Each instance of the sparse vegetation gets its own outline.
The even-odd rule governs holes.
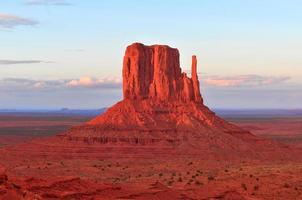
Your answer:
[[[215,179],[214,176],[210,175],[208,177],[208,181],[213,181]]]
[[[168,184],[169,186],[173,185],[174,181],[170,180],[169,182],[168,180]]]
[[[242,183],[241,186],[245,191],[247,191],[247,187],[245,183]]]
[[[202,183],[198,181],[195,181],[195,184],[198,185],[202,185]]]

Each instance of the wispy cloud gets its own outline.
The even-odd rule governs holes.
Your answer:
[[[21,26],[33,26],[38,24],[39,22],[35,20],[18,16],[10,14],[0,13],[0,28],[9,29],[16,28],[14,27]]]
[[[98,78],[86,77],[82,77],[78,79],[74,79],[67,82],[67,86],[70,87],[82,87],[99,88],[99,87],[106,88],[120,88],[122,82],[120,78],[111,77],[103,78]]]
[[[46,63],[53,63],[50,61],[34,60],[0,60],[0,65],[10,65],[25,64],[31,64]]]
[[[231,76],[227,77],[223,76],[207,76],[202,79],[203,84],[208,85],[206,86],[226,87],[234,87],[255,86],[259,86],[272,85],[282,83],[287,81],[291,78],[287,76],[271,76],[251,75],[240,75],[236,76]]]
[[[27,5],[46,5],[61,6],[71,6],[72,4],[65,0],[28,0],[24,3]]]
[[[87,89],[120,89],[122,85],[120,79],[112,77],[102,78],[83,77],[76,79],[69,79],[47,80],[35,80],[31,79],[13,78],[8,78],[0,80],[0,90],[11,91],[38,90],[42,91],[61,90]]]

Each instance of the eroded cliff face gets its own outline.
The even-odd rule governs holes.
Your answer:
[[[212,131],[214,130],[237,130],[235,126],[231,125],[218,117],[209,109],[203,104],[203,100],[200,93],[199,82],[197,72],[197,59],[195,55],[192,56],[191,77],[182,71],[180,66],[178,49],[170,47],[166,45],[157,45],[147,46],[140,43],[133,43],[126,48],[123,63],[123,93],[124,99],[113,106],[105,113],[99,116],[87,123],[88,125],[92,125],[104,130],[145,130],[152,131],[156,130],[165,131],[183,131],[200,132],[200,130]]]
[[[184,102],[193,101],[202,103],[202,99],[199,88],[199,83],[197,75],[197,61],[196,56],[192,56],[192,78],[189,78],[186,73],[181,71],[179,60],[179,52],[177,49],[164,45],[158,45],[146,46],[139,43],[135,43],[127,47],[124,58],[123,65],[123,91],[124,99],[150,99],[164,101],[180,101]]]

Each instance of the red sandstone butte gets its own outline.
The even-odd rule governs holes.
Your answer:
[[[114,105],[101,115],[81,126],[74,127],[59,136],[65,140],[76,143],[83,141],[89,145],[100,148],[98,155],[106,154],[106,152],[120,156],[128,154],[144,157],[156,155],[195,155],[200,157],[217,159],[221,158],[248,157],[257,159],[261,157],[269,158],[285,156],[286,152],[279,144],[259,138],[240,128],[223,120],[203,104],[203,100],[200,91],[197,73],[197,57],[192,55],[192,72],[190,77],[181,70],[179,59],[179,51],[166,45],[157,45],[147,46],[139,43],[135,43],[127,47],[123,61],[123,100]]]
[[[164,45],[160,45],[146,46],[139,43],[135,43],[127,47],[124,58],[123,67],[123,89],[124,99],[149,99],[165,101],[175,101],[186,102],[191,101],[200,102],[202,101],[199,89],[199,84],[197,74],[197,65],[196,56],[192,56],[192,78],[190,78],[184,73],[181,70],[179,62],[179,53],[177,49]]]
[[[135,43],[127,47],[123,62],[123,99],[110,108],[103,114],[80,126],[76,126],[63,133],[53,137],[33,141],[27,144],[19,145],[17,149],[10,149],[10,152],[21,153],[32,156],[37,155],[56,155],[72,157],[98,158],[127,157],[154,158],[154,156],[165,157],[195,156],[201,159],[227,160],[258,159],[286,159],[295,154],[293,150],[286,146],[272,141],[260,138],[222,119],[204,105],[200,91],[197,73],[197,57],[192,55],[192,72],[190,78],[181,69],[179,59],[179,51],[166,45],[157,45],[147,46],[139,43]]]

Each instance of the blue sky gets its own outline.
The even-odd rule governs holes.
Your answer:
[[[63,107],[76,108],[97,108],[111,105],[121,99],[121,71],[123,54],[126,46],[136,41],[148,44],[167,44],[180,50],[182,69],[189,70],[191,54],[197,54],[198,60],[202,93],[207,105],[214,108],[301,108],[302,90],[302,38],[302,2],[297,0],[280,1],[276,0],[216,0],[155,0],[143,1],[135,0],[123,1],[113,0],[109,1],[91,0],[11,0],[1,2],[0,13],[0,108],[38,109],[43,108],[55,109]]]

